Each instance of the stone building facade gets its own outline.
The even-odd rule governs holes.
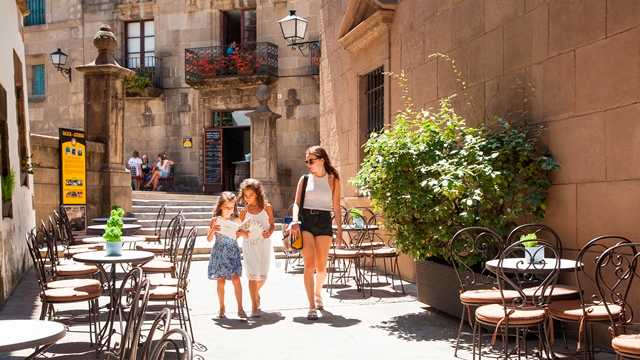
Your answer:
[[[29,115],[26,110],[26,99],[27,91],[25,85],[25,61],[23,37],[22,18],[27,12],[26,2],[22,0],[2,1],[0,8],[0,12],[5,15],[0,25],[0,31],[3,35],[0,41],[0,173],[2,182],[8,181],[8,176],[12,171],[15,175],[15,183],[10,197],[2,194],[3,211],[0,221],[0,306],[2,305],[20,280],[25,270],[32,265],[28,254],[25,237],[35,224],[33,206],[33,179],[29,170]]]
[[[524,118],[531,123],[546,125],[544,140],[562,167],[554,176],[545,221],[560,233],[568,257],[575,256],[576,250],[598,234],[620,234],[637,240],[640,236],[637,215],[640,211],[640,105],[640,3],[632,1],[577,0],[401,0],[338,0],[323,2],[321,13],[321,35],[322,41],[320,125],[321,143],[329,149],[343,175],[347,195],[357,195],[346,181],[356,173],[362,156],[359,147],[364,141],[367,129],[367,89],[366,76],[376,69],[398,73],[404,70],[408,76],[410,94],[416,104],[427,108],[436,104],[438,99],[456,93],[455,108],[473,125],[495,116],[502,116],[508,119]],[[392,123],[395,112],[403,106],[399,85],[384,76],[382,95],[384,124]],[[453,60],[467,83],[467,90],[463,91],[448,61],[428,56],[435,53],[447,54]]]
[[[293,184],[304,170],[303,151],[308,146],[319,143],[319,78],[310,58],[288,47],[283,38],[277,21],[293,9],[309,20],[308,39],[318,39],[320,0],[74,0],[29,0],[43,3],[45,22],[25,27],[28,75],[30,84],[30,108],[32,133],[56,136],[59,127],[83,128],[84,91],[80,73],[72,69],[71,81],[62,76],[49,62],[48,54],[58,48],[69,54],[72,67],[86,63],[96,56],[90,41],[101,23],[110,25],[119,40],[119,63],[132,69],[149,71],[152,84],[143,91],[129,91],[125,105],[125,154],[130,154],[134,149],[149,156],[154,163],[158,153],[166,152],[169,158],[176,161],[175,186],[177,191],[208,192],[234,188],[233,165],[225,164],[224,186],[206,187],[205,161],[203,139],[206,128],[219,127],[214,118],[229,122],[223,131],[243,145],[231,144],[225,153],[227,162],[244,160],[244,153],[250,152],[249,136],[250,122],[243,114],[258,107],[255,92],[259,84],[268,83],[270,91],[269,108],[283,116],[277,121],[278,173],[284,200],[292,198]],[[217,60],[229,58],[229,45],[234,41],[240,44],[257,43],[249,52],[249,67],[254,67],[247,76],[237,66],[230,72],[217,72],[206,81],[199,80]],[[264,47],[270,49],[266,59],[272,67],[268,76],[263,76],[255,59],[261,58]],[[36,80],[42,77],[38,64],[44,68],[44,91]],[[195,59],[189,56],[191,50],[199,56]]]

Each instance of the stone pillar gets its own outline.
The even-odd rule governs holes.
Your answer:
[[[124,78],[133,74],[131,70],[121,67],[115,60],[114,56],[117,43],[115,36],[108,25],[102,25],[94,37],[93,43],[99,54],[93,62],[75,68],[84,75],[84,128],[89,142],[98,142],[104,144],[105,152],[99,179],[88,179],[88,217],[107,215],[113,205],[118,205],[129,211],[131,207],[131,196],[130,175],[125,169],[124,138],[124,109],[125,103]]]
[[[283,208],[283,203],[278,178],[277,138],[276,127],[276,120],[282,116],[271,111],[267,105],[270,93],[269,88],[265,85],[260,85],[257,90],[256,96],[260,105],[253,112],[246,114],[251,120],[251,177],[261,181],[264,187],[266,194],[274,209],[278,213],[282,212]]]

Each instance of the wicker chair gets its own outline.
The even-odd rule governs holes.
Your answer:
[[[626,238],[619,236],[600,236],[586,243],[578,254],[576,260],[575,278],[579,291],[579,298],[572,300],[554,300],[549,307],[549,314],[553,320],[578,324],[578,334],[577,351],[584,351],[585,359],[592,359],[594,351],[590,335],[593,334],[593,323],[609,322],[609,316],[603,304],[603,300],[594,293],[587,294],[587,291],[596,291],[596,282],[595,267],[601,254],[608,248],[619,244],[632,242]],[[616,308],[617,312],[621,309]]]
[[[473,352],[474,359],[477,351],[480,359],[482,355],[482,327],[489,327],[494,329],[491,343],[495,343],[499,331],[502,336],[504,359],[508,359],[510,355],[508,341],[510,330],[514,330],[516,337],[516,348],[515,352],[519,358],[522,351],[522,345],[526,351],[526,335],[529,329],[537,329],[539,342],[538,347],[540,355],[544,352],[548,357],[550,348],[547,334],[547,307],[551,300],[551,294],[559,276],[560,262],[555,260],[555,266],[547,271],[531,296],[527,296],[521,286],[523,278],[528,278],[531,273],[541,272],[546,267],[545,263],[536,263],[525,249],[524,241],[516,241],[505,249],[500,256],[496,273],[501,297],[501,304],[489,304],[478,307],[475,313]],[[548,259],[559,260],[558,254],[550,243],[539,239],[538,244],[542,246]],[[515,268],[508,270],[503,266],[505,259],[518,258],[522,259]],[[514,298],[510,294],[514,290],[520,295]],[[529,258],[529,262],[525,256]]]
[[[614,246],[606,250],[599,258],[596,264],[596,285],[599,295],[610,321],[611,346],[616,353],[618,359],[628,358],[633,359],[640,359],[640,323],[634,323],[634,310],[629,295],[632,285],[640,281],[640,274],[638,270],[640,259],[640,243],[627,243]]]

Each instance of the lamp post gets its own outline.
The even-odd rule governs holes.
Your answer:
[[[311,51],[320,49],[320,41],[304,41],[308,24],[308,20],[297,15],[295,10],[290,10],[289,15],[278,21],[284,38],[288,42],[288,46],[299,50],[304,57],[306,55],[303,50],[307,49]]]
[[[51,62],[55,68],[67,78],[71,83],[71,70],[70,66],[67,66],[68,55],[59,48],[50,54],[50,58]]]

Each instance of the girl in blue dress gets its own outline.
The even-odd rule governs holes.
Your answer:
[[[215,235],[215,243],[211,251],[208,267],[208,277],[212,280],[217,280],[217,291],[219,302],[219,318],[225,318],[224,292],[226,279],[232,281],[234,288],[238,311],[238,318],[245,319],[248,317],[243,309],[242,298],[242,288],[240,279],[242,272],[241,253],[236,238],[241,235],[246,235],[246,231],[238,230],[234,237],[222,234],[218,218],[239,223],[237,216],[236,195],[230,192],[223,192],[220,196],[216,207],[213,214],[207,236],[207,241],[212,241],[214,233]]]

